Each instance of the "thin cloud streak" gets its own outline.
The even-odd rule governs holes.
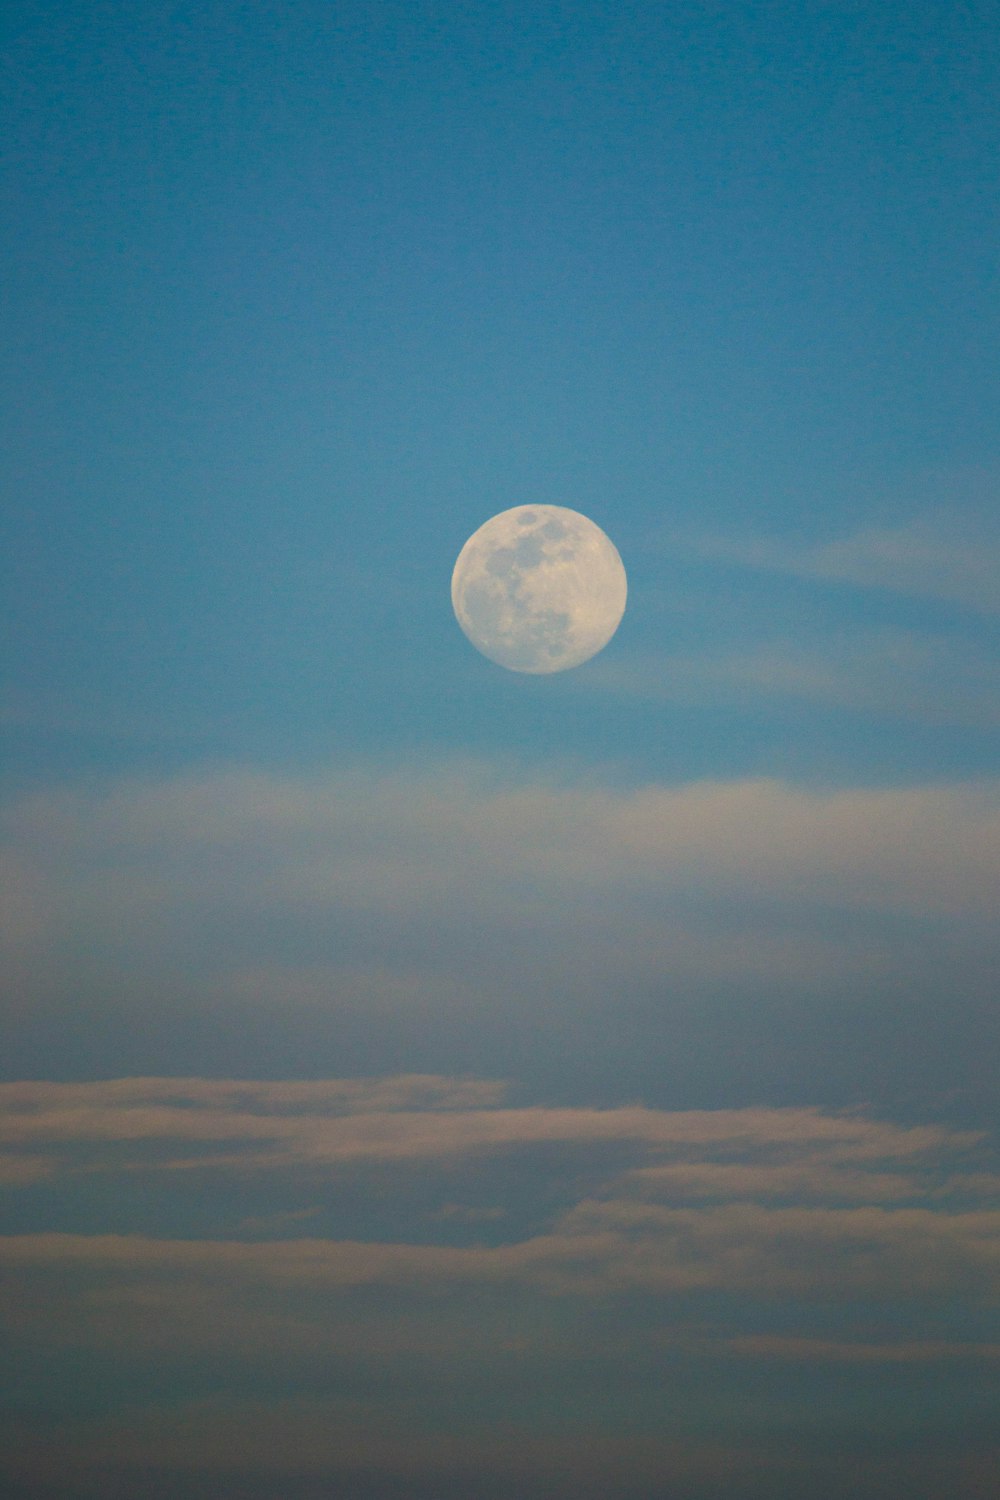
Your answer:
[[[888,1343],[852,1342],[767,1335],[749,1335],[730,1339],[727,1346],[735,1353],[757,1359],[771,1359],[806,1363],[818,1361],[841,1364],[925,1364],[929,1362],[1000,1361],[1000,1343],[979,1343],[971,1341],[916,1340]]]
[[[870,527],[833,540],[802,545],[771,539],[704,538],[695,544],[697,551],[707,558],[739,566],[878,589],[885,589],[944,601],[986,613],[1000,612],[1000,544],[995,535],[958,536],[931,519],[916,520],[899,527]]]
[[[0,1262],[10,1270],[83,1270],[113,1276],[171,1274],[203,1280],[334,1291],[374,1286],[420,1287],[507,1284],[570,1296],[644,1293],[677,1295],[714,1290],[766,1299],[788,1295],[805,1298],[891,1297],[905,1284],[909,1296],[961,1295],[971,1302],[1000,1298],[1000,1211],[953,1213],[920,1209],[768,1209],[745,1202],[697,1210],[657,1208],[628,1201],[581,1203],[548,1234],[508,1245],[464,1247],[303,1239],[254,1243],[154,1240],[140,1236],[44,1234],[0,1238]]]
[[[0,1240],[0,1260],[27,1271],[55,1267],[332,1289],[379,1285],[513,1284],[565,1294],[726,1290],[762,1296],[886,1293],[898,1280],[926,1295],[960,1290],[968,1297],[1000,1293],[1000,1210],[976,1202],[975,1183],[993,1187],[995,1174],[973,1170],[987,1145],[979,1133],[801,1108],[669,1112],[635,1105],[612,1109],[503,1106],[497,1082],[404,1077],[315,1083],[141,1079],[79,1085],[18,1083],[0,1088],[0,1139],[30,1153],[44,1142],[50,1154],[62,1147],[64,1171],[159,1174],[180,1164],[225,1179],[270,1166],[335,1183],[342,1169],[374,1171],[419,1160],[451,1177],[458,1162],[480,1170],[484,1158],[513,1153],[566,1174],[550,1153],[584,1150],[565,1183],[577,1199],[551,1214],[538,1233],[493,1244],[413,1243],[405,1237],[367,1242],[318,1237],[279,1241],[165,1239],[147,1234],[31,1233]],[[164,1157],[163,1145],[197,1147],[204,1143],[233,1147],[231,1155]],[[959,1208],[941,1198],[958,1177],[966,1199]],[[503,1224],[503,1215],[478,1213],[463,1222]],[[499,1101],[490,1109],[460,1107],[475,1097]],[[437,1225],[462,1223],[461,1215],[437,1213]],[[616,1148],[612,1159],[595,1154],[597,1147]],[[397,1109],[371,1108],[390,1098]]]
[[[781,636],[719,643],[715,650],[693,655],[669,655],[598,665],[586,683],[613,695],[664,704],[727,705],[746,709],[765,700],[801,701],[924,725],[990,729],[1000,725],[1000,676],[994,647],[960,637],[883,628],[806,643],[800,638]]]
[[[0,1142],[25,1146],[160,1142],[272,1144],[271,1152],[237,1158],[241,1167],[307,1162],[385,1161],[460,1156],[541,1144],[580,1145],[623,1143],[660,1150],[680,1148],[813,1150],[827,1162],[904,1161],[976,1147],[982,1135],[936,1125],[900,1126],[859,1115],[833,1115],[811,1108],[716,1110],[669,1112],[636,1105],[610,1109],[501,1106],[502,1082],[402,1077],[398,1079],[293,1083],[226,1080],[127,1079],[88,1084],[20,1083],[0,1085]],[[469,1102],[492,1103],[493,1108],[469,1110]],[[651,1168],[640,1181],[656,1182]],[[171,1166],[175,1163],[154,1160],[150,1165]]]

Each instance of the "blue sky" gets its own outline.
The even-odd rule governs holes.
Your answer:
[[[7,1327],[23,1374],[3,1429],[17,1493],[35,1497],[357,1494],[703,1496],[987,1494],[997,1378],[996,895],[1000,873],[998,54],[995,14],[983,3],[486,4],[115,4],[14,4],[4,25],[4,282],[5,1036],[0,1105]],[[490,515],[519,503],[571,505],[606,529],[629,571],[629,609],[610,646],[585,666],[547,679],[509,673],[476,655],[452,618],[448,583],[458,549]]]

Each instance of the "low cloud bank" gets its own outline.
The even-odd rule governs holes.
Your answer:
[[[25,1081],[0,1086],[0,1139],[9,1211],[22,1230],[0,1238],[0,1323],[15,1363],[41,1354],[55,1386],[85,1367],[100,1375],[102,1410],[65,1418],[12,1422],[0,1470],[18,1492],[56,1482],[122,1493],[153,1465],[183,1493],[186,1473],[238,1487],[251,1474],[293,1496],[304,1474],[354,1493],[407,1474],[407,1493],[461,1497],[487,1472],[521,1494],[609,1494],[626,1476],[642,1495],[671,1474],[684,1494],[809,1485],[809,1458],[773,1441],[774,1416],[804,1424],[838,1451],[841,1408],[828,1395],[846,1382],[886,1435],[901,1431],[898,1461],[869,1470],[859,1448],[852,1469],[877,1494],[934,1494],[910,1463],[893,1382],[905,1372],[907,1396],[951,1423],[957,1400],[977,1411],[1000,1358],[1000,1179],[992,1143],[979,1132],[806,1107],[682,1110],[513,1105],[502,1081],[443,1075],[311,1080],[127,1078],[78,1083]],[[939,1453],[933,1479],[954,1490],[988,1471],[987,1444]],[[629,1398],[628,1441],[605,1402],[617,1390]],[[205,1394],[176,1407],[162,1396],[164,1379]],[[700,1442],[707,1421],[732,1434],[720,1449]],[[747,1369],[769,1402],[747,1409]]]
[[[609,1109],[506,1106],[496,1081],[406,1076],[385,1079],[290,1082],[190,1079],[125,1079],[87,1084],[19,1083],[0,1086],[0,1135],[11,1184],[30,1184],[43,1172],[83,1182],[111,1176],[140,1204],[153,1193],[170,1209],[171,1177],[196,1171],[225,1190],[233,1179],[266,1203],[276,1169],[314,1195],[367,1171],[401,1202],[393,1234],[374,1242],[317,1235],[288,1241],[204,1238],[190,1241],[135,1234],[32,1233],[0,1240],[0,1259],[27,1270],[56,1267],[335,1289],[367,1285],[504,1283],[569,1294],[727,1290],[760,1297],[890,1295],[899,1285],[922,1294],[990,1298],[1000,1293],[1000,1178],[988,1169],[987,1143],[979,1133],[805,1108],[667,1111],[635,1105]],[[564,1185],[545,1221],[524,1238],[514,1238],[501,1208],[467,1214],[468,1243],[433,1243],[428,1224],[463,1224],[462,1213],[443,1214],[433,1192],[501,1168],[526,1187],[546,1174]],[[412,1198],[383,1173],[416,1166],[427,1188],[421,1244],[412,1240]],[[480,1242],[483,1222],[493,1222],[497,1243]]]

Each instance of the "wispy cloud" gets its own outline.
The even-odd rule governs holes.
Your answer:
[[[996,529],[957,535],[944,519],[924,519],[896,527],[871,528],[824,540],[794,542],[785,538],[673,535],[665,546],[672,564],[681,566],[688,619],[680,650],[665,640],[662,650],[608,657],[596,662],[580,685],[630,699],[686,705],[721,705],[741,711],[763,703],[806,702],[882,720],[986,730],[1000,725],[1000,673],[996,629],[1000,606],[1000,532]],[[823,608],[816,610],[815,590],[784,590],[774,606],[774,580],[781,577],[884,593],[874,614],[849,600],[838,614],[836,588],[823,590]],[[735,601],[729,597],[732,570],[744,574]],[[761,575],[759,586],[744,597],[753,574]],[[688,575],[692,558],[699,564],[696,583]],[[701,623],[695,636],[690,627],[695,618]]]
[[[986,613],[1000,612],[1000,540],[994,532],[976,536],[960,535],[934,519],[917,519],[895,527],[866,528],[836,539],[800,544],[774,539],[701,538],[694,546],[702,556],[722,562],[769,571],[900,592],[944,601]]]
[[[942,1151],[953,1153],[975,1147],[980,1136],[935,1125],[900,1126],[858,1114],[831,1114],[812,1108],[665,1111],[636,1105],[605,1109],[541,1106],[510,1108],[501,1103],[505,1087],[496,1081],[403,1076],[389,1079],[283,1082],[189,1079],[127,1079],[81,1084],[23,1082],[0,1085],[0,1143],[28,1148],[107,1144],[267,1144],[270,1154],[234,1157],[232,1165],[390,1161],[466,1156],[527,1146],[623,1143],[656,1151],[757,1151],[785,1147],[799,1153],[819,1153],[823,1164],[924,1160]],[[845,1196],[851,1180],[867,1199],[879,1179],[859,1172],[837,1180],[837,1195]],[[669,1166],[634,1172],[647,1188],[670,1184]],[[761,1178],[757,1185],[769,1197],[778,1189],[781,1177]],[[753,1178],[733,1178],[728,1187],[750,1188]],[[149,1167],[174,1165],[171,1158],[149,1157]],[[815,1163],[799,1170],[801,1187]],[[788,1176],[784,1192],[796,1189],[795,1176]],[[897,1181],[889,1179],[889,1196],[897,1196]],[[820,1192],[831,1186],[820,1170]]]
[[[176,1275],[203,1280],[332,1291],[378,1285],[420,1287],[501,1284],[521,1285],[560,1295],[653,1293],[673,1295],[718,1290],[766,1299],[788,1295],[806,1298],[887,1298],[905,1284],[911,1296],[961,1296],[973,1301],[1000,1297],[1000,1211],[953,1213],[921,1209],[854,1208],[850,1209],[767,1208],[743,1203],[695,1210],[664,1208],[623,1200],[582,1203],[548,1234],[511,1244],[465,1247],[304,1239],[266,1242],[152,1240],[141,1236],[45,1234],[0,1238],[0,1261],[10,1269],[77,1269],[105,1274]]]
[[[402,1078],[343,1084],[338,1080],[309,1084],[195,1080],[122,1080],[87,1085],[17,1084],[0,1087],[0,1138],[30,1152],[41,1142],[63,1158],[63,1170],[127,1174],[176,1167],[178,1160],[161,1149],[226,1144],[232,1155],[189,1156],[187,1164],[220,1178],[266,1167],[335,1174],[340,1168],[423,1161],[426,1168],[515,1152],[544,1162],[552,1148],[585,1150],[584,1196],[555,1215],[539,1234],[490,1244],[331,1241],[165,1240],[145,1235],[29,1234],[0,1241],[0,1259],[21,1268],[66,1267],[309,1287],[513,1283],[559,1292],[753,1290],[755,1295],[885,1292],[901,1276],[927,1293],[961,1289],[969,1296],[1000,1291],[1000,1211],[975,1202],[977,1185],[989,1187],[992,1174],[964,1174],[964,1207],[943,1206],[940,1193],[984,1146],[978,1134],[800,1108],[670,1112],[636,1106],[607,1109],[502,1106],[494,1082]],[[608,1171],[600,1146],[626,1153],[605,1182],[593,1174]],[[441,1224],[463,1217],[442,1207],[435,1214]],[[463,1222],[497,1221],[499,1216],[472,1213]],[[461,1108],[478,1095],[493,1107]],[[398,1106],[390,1111],[371,1107],[380,1098]],[[712,1199],[694,1208],[678,1204],[691,1199]],[[567,1180],[580,1183],[578,1166]]]
[[[817,1361],[852,1364],[924,1364],[929,1362],[994,1361],[1000,1359],[1000,1343],[986,1343],[973,1341],[903,1340],[892,1342],[840,1341],[769,1335],[746,1335],[730,1339],[729,1346],[734,1352],[755,1359],[772,1359],[806,1363]]]
[[[511,1106],[499,1081],[403,1075],[372,1079],[275,1080],[134,1077],[81,1084],[23,1082],[0,1087],[0,1135],[8,1162],[35,1163],[42,1148],[56,1177],[22,1182],[22,1232],[0,1238],[0,1321],[12,1346],[109,1361],[138,1390],[167,1370],[194,1369],[224,1396],[169,1412],[157,1394],[113,1418],[92,1417],[59,1427],[60,1472],[120,1474],[129,1464],[274,1475],[341,1472],[380,1474],[395,1442],[408,1470],[462,1485],[463,1463],[477,1473],[497,1442],[513,1488],[573,1483],[574,1493],[606,1494],[623,1455],[612,1442],[572,1449],[559,1412],[590,1409],[592,1388],[637,1365],[652,1399],[635,1417],[639,1456],[627,1471],[649,1487],[668,1460],[708,1484],[776,1477],[787,1458],[755,1446],[745,1413],[745,1366],[788,1366],[805,1385],[829,1369],[975,1372],[998,1360],[994,1312],[1000,1297],[1000,1208],[992,1144],[978,1132],[805,1107],[701,1110]],[[661,1429],[660,1391],[671,1381],[671,1409],[696,1426],[705,1410],[739,1412],[749,1446],[727,1456],[673,1447]],[[23,1484],[50,1471],[29,1430],[7,1445],[0,1469]],[[71,1222],[89,1198],[106,1205],[111,1191],[118,1228],[94,1234]],[[566,1398],[526,1419],[522,1392],[531,1380]],[[248,1395],[291,1378],[305,1395],[291,1402]],[[490,1393],[490,1439],[475,1423],[477,1393]],[[357,1233],[358,1214],[376,1212],[378,1232]],[[438,1413],[450,1435],[445,1450],[432,1443]],[[190,1229],[191,1202],[201,1204],[201,1229]],[[672,1360],[683,1360],[684,1382],[675,1390]]]
[[[619,697],[683,705],[724,705],[746,709],[763,701],[797,700],[912,723],[980,729],[1000,725],[1000,667],[995,646],[962,636],[900,629],[860,630],[854,627],[818,638],[811,628],[798,637],[739,630],[739,639],[717,642],[713,649],[694,654],[664,654],[596,664],[586,685]]]

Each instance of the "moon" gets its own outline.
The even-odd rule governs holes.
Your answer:
[[[510,670],[535,674],[554,673],[581,665],[605,647],[616,631],[626,608],[627,578],[619,553],[605,533],[588,518],[569,508],[552,505],[525,505],[500,512],[482,525],[465,543],[455,564],[451,585],[452,604],[459,625],[472,644],[489,659]]]

